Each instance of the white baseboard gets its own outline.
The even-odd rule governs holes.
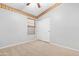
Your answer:
[[[79,50],[74,48],[69,47],[56,43],[51,43],[50,41],[50,45],[51,44],[64,48],[71,50],[78,52],[79,52]]]
[[[32,41],[36,41],[34,40],[28,40],[30,41],[26,41],[15,43],[13,43],[13,44],[1,47],[0,48],[1,49],[12,47],[18,45],[25,44],[23,43],[28,43]]]
[[[71,50],[79,52],[79,50],[77,49],[76,49],[69,47],[56,43],[45,41],[38,39],[37,40],[40,41],[41,41],[51,44],[58,46],[62,48],[70,49]],[[36,38],[35,40],[25,41],[17,43],[16,43],[9,45],[2,47],[0,47],[0,49],[8,48],[11,47],[22,44],[31,42],[36,40]]]
[[[50,42],[38,39],[38,41],[47,42],[45,43],[50,43]]]
[[[69,47],[56,43],[45,41],[38,39],[38,40],[51,44],[55,45],[59,47],[64,48],[75,51],[79,52],[79,50],[74,48]]]

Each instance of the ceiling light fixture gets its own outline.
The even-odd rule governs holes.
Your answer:
[[[38,8],[41,8],[40,3],[37,3]],[[27,3],[26,6],[28,6],[32,3]]]

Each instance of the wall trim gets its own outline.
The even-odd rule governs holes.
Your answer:
[[[46,10],[41,13],[37,15],[36,16],[27,12],[14,8],[5,4],[1,3],[0,4],[0,8],[1,8],[14,12],[16,12],[23,15],[31,17],[31,20],[35,20],[41,17],[50,11],[56,8],[62,4],[63,3],[56,3],[51,5],[53,6],[48,7]]]
[[[26,43],[28,44],[29,43],[33,41],[35,41],[35,38],[34,40],[24,41],[16,43],[13,43],[13,44],[1,47],[0,48],[1,49],[3,49],[13,47],[19,45]]]
[[[62,45],[57,43],[45,41],[38,39],[37,38],[38,41],[42,41],[46,43],[51,44],[58,46],[62,48],[64,48],[78,52],[79,52],[79,50],[77,49],[76,49]],[[33,41],[37,40],[35,39],[33,40],[20,42],[18,43],[13,43],[13,44],[2,47],[0,47],[0,49],[3,49],[12,47],[26,43],[28,44],[29,43]]]
[[[77,49],[65,46],[58,43],[54,43],[50,42],[50,44],[51,44],[64,48],[71,50],[78,52],[79,52],[79,50]]]
[[[35,16],[27,12],[17,9],[18,8],[11,7],[5,4],[1,3],[0,4],[0,8],[11,11],[12,12],[18,13],[23,15],[28,16],[32,18],[33,18],[33,20],[37,19],[37,16]]]
[[[51,42],[45,41],[39,39],[37,40],[41,41],[51,44],[55,45],[59,47],[64,48],[71,50],[78,52],[79,52],[79,50],[77,49],[65,46],[58,43]]]

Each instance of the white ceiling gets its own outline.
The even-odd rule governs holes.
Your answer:
[[[44,11],[48,8],[54,4],[52,3],[40,3],[41,7],[42,8],[38,8],[37,4],[36,3],[32,3],[28,6],[26,6],[26,3],[7,3],[5,4],[15,8],[19,9],[32,14],[36,16]]]

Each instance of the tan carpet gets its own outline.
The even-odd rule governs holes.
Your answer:
[[[48,43],[41,41],[32,41],[32,42],[19,45],[16,46],[3,49],[0,50],[0,55],[5,56],[61,56],[59,55],[66,56],[77,56],[78,55],[79,57],[79,52],[67,49],[56,46],[49,43]]]

